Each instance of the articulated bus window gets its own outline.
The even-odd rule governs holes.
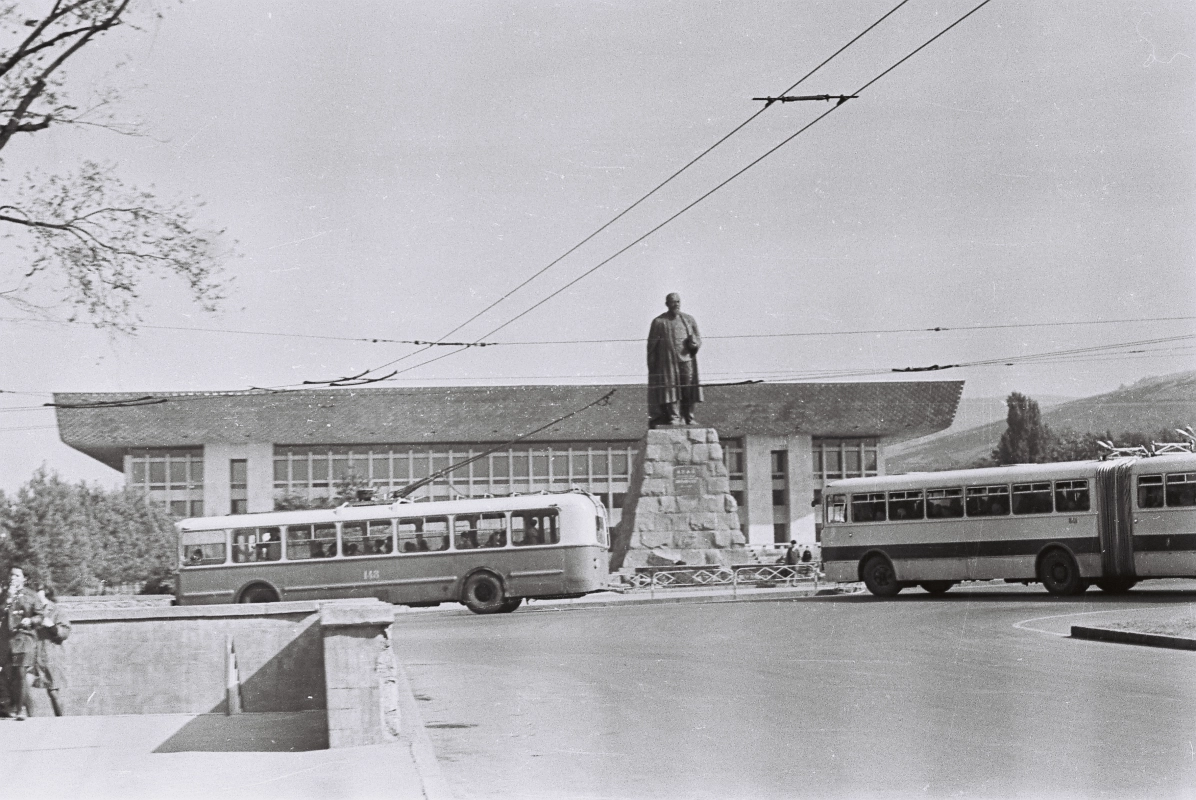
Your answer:
[[[232,555],[234,563],[264,562],[281,560],[281,536],[280,529],[276,527],[269,528],[256,528],[234,529],[232,533],[233,546]]]
[[[1055,509],[1061,513],[1085,511],[1090,510],[1090,499],[1088,483],[1086,479],[1067,481],[1055,481]]]
[[[1138,505],[1142,508],[1158,508],[1164,506],[1163,475],[1143,475],[1138,477]]]
[[[994,516],[1003,516],[1009,514],[1010,505],[1009,500],[1009,486],[1001,485],[1002,486],[968,487],[966,491],[965,505],[967,516],[971,517]]]
[[[885,496],[882,492],[852,495],[851,504],[852,522],[884,521],[886,517]]]
[[[924,515],[924,502],[922,493],[919,489],[909,491],[894,491],[889,493],[888,507],[889,519],[893,521],[922,519]]]
[[[947,489],[933,489],[927,490],[927,518],[934,519],[959,518],[964,517],[963,494],[962,488],[949,488]]]
[[[826,522],[831,523],[841,523],[846,522],[846,496],[841,494],[835,494],[828,497],[825,505],[826,511]]]
[[[227,531],[223,530],[207,531],[186,531],[182,533],[181,539],[184,555],[184,562],[186,566],[200,566],[222,564],[226,562],[226,543]]]
[[[1181,507],[1196,506],[1196,473],[1180,473],[1176,474],[1167,474],[1166,479],[1166,505],[1170,507]]]
[[[520,546],[551,544],[559,543],[560,538],[558,513],[555,509],[513,512],[511,516],[511,536],[513,545]]]
[[[303,560],[332,557],[336,555],[336,530],[334,524],[325,524],[311,525],[288,525],[287,532],[287,560]]]
[[[1053,513],[1051,485],[1048,481],[1042,483],[1020,484],[1013,485],[1013,498],[1012,509],[1014,514],[1034,514]]]

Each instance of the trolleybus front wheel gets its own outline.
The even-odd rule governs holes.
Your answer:
[[[1040,560],[1038,569],[1039,579],[1048,592],[1054,595],[1063,596],[1078,594],[1087,589],[1088,585],[1080,576],[1079,569],[1071,555],[1061,549],[1054,549],[1047,552]]]
[[[870,593],[882,597],[892,597],[898,594],[903,587],[897,580],[892,565],[887,558],[881,555],[873,555],[864,562],[861,572],[863,580]]]
[[[1127,592],[1137,583],[1137,579],[1121,577],[1096,579],[1095,584],[1104,592],[1114,594],[1119,594]]]
[[[510,613],[517,609],[523,601],[523,597],[515,597],[513,598],[506,598],[503,603],[500,609],[500,613]]]
[[[933,595],[940,595],[944,594],[955,585],[955,581],[937,580],[935,581],[927,581],[917,584],[927,592]]]
[[[503,610],[506,602],[502,584],[498,577],[488,572],[478,572],[470,576],[466,581],[462,591],[462,603],[471,611],[478,614],[486,614],[497,613]]]
[[[263,603],[278,602],[280,599],[275,589],[268,585],[264,584],[255,584],[245,589],[241,594],[238,603]]]

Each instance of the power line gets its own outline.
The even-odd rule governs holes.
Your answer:
[[[510,319],[479,337],[476,341],[484,340],[551,300],[643,241],[687,212],[764,160],[841,107],[838,103],[833,106],[758,157],[654,227],[608,257]],[[857,96],[977,12],[993,0],[983,0],[979,4],[856,90],[853,94]],[[462,352],[465,347],[427,360],[401,371],[405,372]]]
[[[649,191],[558,257],[487,306],[445,334],[446,338],[480,317],[522,289],[638,206],[751,123],[767,109],[767,104],[751,115]],[[785,95],[804,82],[832,60],[849,48],[907,3],[910,0],[900,2],[828,57],[800,78],[780,94]]]

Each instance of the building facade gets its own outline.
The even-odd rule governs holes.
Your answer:
[[[124,473],[127,483],[178,516],[212,516],[328,501],[348,484],[373,486],[380,498],[426,476],[494,450],[422,488],[414,496],[438,499],[561,490],[578,487],[602,497],[617,523],[646,419],[643,386],[506,386],[330,389],[274,393],[59,394],[55,397],[60,435],[65,443]],[[700,423],[718,429],[745,536],[751,544],[814,540],[817,501],[826,482],[840,478],[884,474],[884,445],[945,429],[954,417],[963,382],[923,381],[825,384],[761,384],[706,387]],[[508,442],[603,395],[615,387],[613,398],[515,445]]]

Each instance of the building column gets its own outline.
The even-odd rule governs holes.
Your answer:
[[[748,510],[748,521],[744,533],[749,545],[774,544],[774,508],[772,500],[772,450],[787,449],[788,445],[786,436],[743,436],[745,481],[745,492]]]
[[[815,524],[818,520],[819,507],[811,507],[815,489],[821,487],[814,479],[812,468],[812,437],[807,435],[790,435],[788,439],[789,460],[790,530],[790,538],[802,544],[812,544],[815,540]]]
[[[204,445],[204,510],[206,516],[223,516],[231,513],[231,461],[243,458],[247,463],[247,511],[253,513],[273,510],[273,445],[268,443],[223,444],[218,443]]]

